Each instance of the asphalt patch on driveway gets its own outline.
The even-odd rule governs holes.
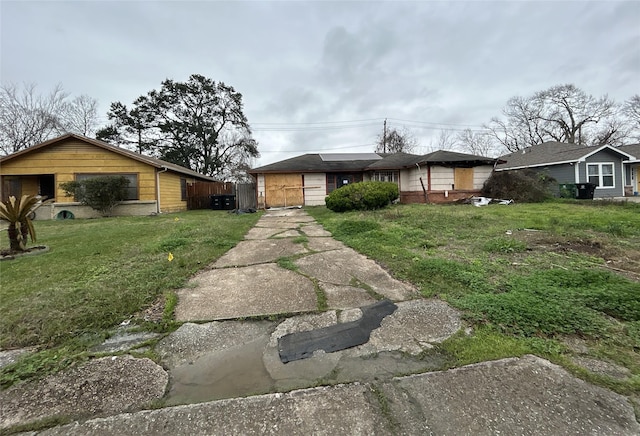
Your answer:
[[[289,334],[278,339],[278,347],[280,358],[283,363],[312,357],[315,352],[321,350],[329,353],[354,347],[368,342],[372,331],[380,326],[384,317],[393,313],[398,307],[389,300],[383,300],[374,304],[362,308],[362,317],[355,321],[342,323],[319,329]]]

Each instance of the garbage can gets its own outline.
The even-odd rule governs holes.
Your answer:
[[[593,199],[596,186],[595,184],[591,183],[581,183],[576,185],[577,191],[577,199]]]
[[[211,209],[216,210],[222,210],[223,208],[223,196],[221,195],[212,195],[211,197],[210,195],[211,203]]]
[[[235,195],[222,195],[222,209],[225,210],[231,210],[235,209]]]
[[[559,197],[562,198],[574,199],[577,198],[577,193],[576,184],[565,183],[559,185]]]

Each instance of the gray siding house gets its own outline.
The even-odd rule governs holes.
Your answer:
[[[640,144],[617,147],[607,145],[598,147],[587,147],[556,142],[547,142],[542,144],[520,150],[500,157],[500,161],[505,161],[496,165],[495,171],[509,171],[525,169],[531,169],[548,175],[558,181],[558,186],[568,184],[592,183],[596,186],[593,198],[610,198],[630,196],[637,196],[640,189],[638,178],[640,174]]]

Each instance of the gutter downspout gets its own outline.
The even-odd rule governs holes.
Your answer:
[[[157,214],[161,214],[160,199],[160,179],[159,174],[168,171],[168,167],[162,167],[161,171],[156,171],[156,189],[157,209]]]

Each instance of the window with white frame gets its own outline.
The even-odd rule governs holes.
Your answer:
[[[615,187],[614,167],[614,163],[594,163],[590,164],[587,164],[587,168],[588,182],[595,184],[599,188],[611,188]]]
[[[399,173],[398,171],[381,171],[377,172],[374,172],[373,175],[372,180],[374,181],[393,182],[397,184],[398,183]]]

